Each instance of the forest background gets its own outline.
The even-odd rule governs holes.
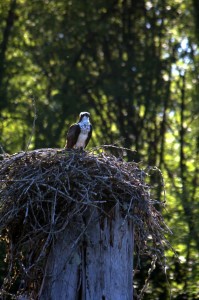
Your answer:
[[[137,151],[127,153],[126,160],[140,162],[141,166],[155,166],[162,171],[165,183],[167,204],[162,213],[173,234],[167,237],[177,254],[170,250],[166,253],[167,259],[166,273],[159,265],[153,272],[144,299],[170,299],[170,292],[172,299],[199,299],[199,281],[199,166],[198,161],[199,141],[199,2],[195,0],[98,0],[94,1],[66,0],[5,0],[0,2],[0,138],[1,150],[11,154],[23,150],[50,147],[64,147],[67,129],[77,118],[80,111],[87,111],[91,113],[94,130],[92,141],[89,147],[105,144],[113,144]],[[141,289],[150,266],[145,258],[141,261],[142,269],[135,283],[136,287]],[[5,271],[2,244],[0,264],[0,281],[2,282]],[[160,186],[154,193],[158,200],[164,201],[163,191]]]

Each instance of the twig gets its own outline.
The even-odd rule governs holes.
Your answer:
[[[32,101],[34,112],[34,116],[33,121],[32,128],[29,140],[26,147],[25,152],[27,152],[31,143],[35,130],[36,121],[37,117],[37,112],[35,99],[33,96]]]

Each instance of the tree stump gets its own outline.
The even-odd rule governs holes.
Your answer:
[[[85,227],[84,233],[78,228],[66,228],[63,232],[58,235],[56,240],[51,249],[47,262],[44,280],[42,285],[41,300],[52,300],[57,299],[62,300],[69,299],[94,300],[92,299],[121,300],[133,300],[133,225],[131,221],[125,220],[120,211],[119,205],[115,205],[110,217],[101,214],[97,208],[85,217],[83,226]]]

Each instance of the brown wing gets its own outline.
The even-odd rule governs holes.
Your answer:
[[[69,129],[67,134],[67,138],[65,148],[70,149],[72,149],[76,143],[80,132],[80,126],[78,124],[75,124],[71,125]]]
[[[88,136],[85,142],[85,149],[92,135],[92,125],[90,125],[90,132],[89,130]]]

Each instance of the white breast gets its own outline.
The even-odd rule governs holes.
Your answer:
[[[79,121],[79,125],[81,130],[75,146],[75,148],[85,148],[85,143],[88,136],[88,134],[90,130],[90,123],[88,119],[88,118],[85,117],[80,123]]]
[[[80,147],[84,148],[85,146],[85,142],[88,136],[88,132],[84,133],[86,132],[82,132],[80,133],[75,146],[77,148],[82,148]]]

